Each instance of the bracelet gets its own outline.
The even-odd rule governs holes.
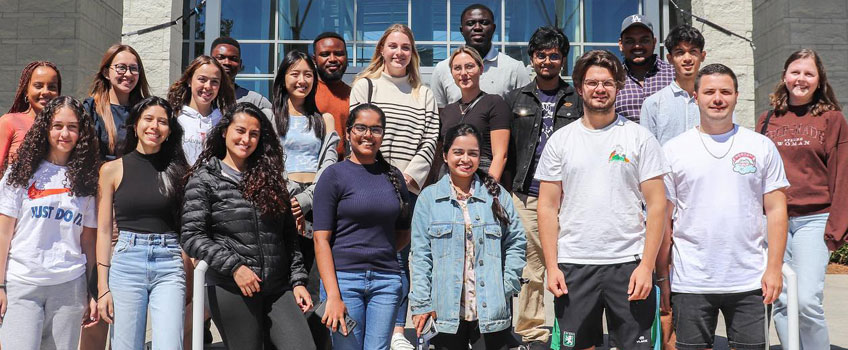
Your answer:
[[[97,302],[98,301],[106,295],[110,293],[110,290],[108,290],[105,292],[97,298]]]
[[[4,289],[6,289],[6,285],[7,284],[4,283],[0,284],[0,289],[6,290]]]
[[[106,264],[99,262],[97,262],[97,265],[102,266],[108,268],[112,267],[111,266],[110,264]]]
[[[664,276],[664,277],[657,278],[656,281],[656,282],[660,283],[658,282],[663,282],[668,280],[668,276]]]

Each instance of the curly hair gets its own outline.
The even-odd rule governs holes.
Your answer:
[[[786,72],[790,64],[797,60],[807,58],[812,58],[816,66],[819,77],[819,83],[814,92],[810,113],[814,116],[820,116],[826,112],[831,111],[841,111],[841,107],[831,86],[828,81],[826,72],[823,64],[818,54],[813,49],[802,49],[792,53],[785,62],[783,73],[780,80],[777,84],[773,93],[769,95],[771,105],[774,109],[775,115],[780,116],[784,115],[788,111],[789,103],[789,92],[786,86],[785,80]]]
[[[501,187],[493,177],[478,167],[474,173],[482,180],[488,192],[493,199],[492,207],[492,211],[496,219],[503,225],[509,225],[509,220],[504,208],[500,203],[499,198],[501,191]],[[443,150],[444,159],[447,159],[447,155],[450,148],[457,137],[464,136],[473,136],[480,145],[482,138],[480,133],[474,125],[466,124],[460,124],[450,128],[446,132]]]
[[[214,65],[219,71],[221,75],[220,82],[220,86],[215,99],[213,105],[222,111],[226,110],[235,104],[235,98],[234,85],[230,78],[226,76],[223,66],[215,59],[206,55],[201,55],[194,59],[185,70],[180,78],[170,86],[168,93],[168,99],[175,113],[179,114],[184,106],[190,103],[192,96],[190,85],[193,76],[197,69],[203,65],[210,64]]]
[[[30,106],[26,99],[28,89],[34,70],[40,67],[47,67],[53,69],[56,73],[57,77],[58,89],[57,94],[61,96],[61,75],[56,65],[48,61],[35,61],[30,63],[23,69],[13,101],[13,103],[8,112],[9,113],[19,113],[26,112],[30,107]]]
[[[203,150],[189,172],[187,178],[213,158],[223,159],[227,152],[225,140],[225,133],[236,115],[241,114],[250,116],[258,120],[260,124],[260,137],[256,148],[246,159],[246,168],[243,173],[243,178],[239,186],[243,196],[257,208],[264,215],[272,217],[279,217],[290,211],[290,198],[284,175],[284,161],[283,148],[269,120],[260,109],[251,103],[242,102],[226,110],[221,120],[209,132]]]
[[[151,96],[142,100],[133,106],[125,125],[126,131],[126,137],[122,155],[135,151],[138,143],[138,135],[135,128],[144,111],[151,107],[158,106],[164,109],[168,117],[169,135],[161,145],[158,153],[157,162],[162,162],[155,168],[164,170],[159,171],[159,189],[172,203],[181,203],[184,192],[185,181],[189,166],[182,147],[183,129],[169,103],[163,98],[156,96]]]
[[[71,195],[79,197],[92,196],[96,195],[98,182],[98,174],[100,158],[98,142],[95,133],[92,119],[84,114],[82,103],[70,96],[59,96],[49,102],[37,116],[32,127],[18,150],[17,157],[11,166],[8,182],[12,187],[26,188],[33,175],[49,153],[51,146],[49,142],[49,133],[55,114],[62,108],[68,108],[76,115],[79,126],[79,137],[69,157],[64,185],[70,188]]]

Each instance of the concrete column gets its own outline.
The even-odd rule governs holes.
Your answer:
[[[702,23],[693,20],[692,25],[701,31],[705,38],[706,60],[702,66],[713,63],[721,63],[731,68],[737,76],[739,87],[739,99],[735,110],[738,124],[752,128],[755,117],[755,97],[754,52],[748,42],[738,38],[729,36]],[[752,5],[750,1],[727,0],[691,0],[691,8],[693,13],[740,35],[751,38],[753,29]]]
[[[0,0],[0,60],[6,63],[0,69],[0,114],[5,113],[11,104],[23,67],[31,61],[46,60],[56,63],[62,76],[62,94],[84,99],[103,52],[112,44],[120,41],[120,34],[123,9],[121,0]]]
[[[756,110],[760,112],[770,109],[768,96],[782,78],[783,65],[791,53],[802,48],[814,49],[819,53],[826,69],[828,79],[838,99],[844,108],[848,102],[848,0],[822,0],[810,2],[802,2],[786,0],[755,0],[753,4],[754,38],[758,49],[755,55],[757,88],[756,93]]]
[[[181,73],[182,37],[182,21],[173,26],[139,35],[132,35],[123,37],[123,43],[131,46],[140,54],[145,68],[145,72],[152,94],[165,98],[170,84],[178,79]],[[160,24],[177,18],[182,14],[183,0],[125,0],[123,4],[123,25],[122,32],[126,33]]]

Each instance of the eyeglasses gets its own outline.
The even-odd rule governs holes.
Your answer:
[[[128,71],[128,69],[131,74],[135,75],[139,74],[140,70],[139,66],[135,65],[117,64],[110,66],[119,75],[124,75]]]
[[[560,61],[562,60],[562,55],[558,54],[559,53],[546,54],[542,52],[536,52],[534,55],[535,58],[540,61],[544,61],[545,59],[549,59],[553,62]]]
[[[382,136],[384,133],[384,127],[380,126],[368,126],[361,124],[354,124],[351,129],[355,135],[359,136],[363,136],[369,131],[374,136]]]
[[[610,80],[603,81],[591,80],[584,80],[583,85],[592,89],[595,89],[600,85],[607,89],[611,89],[616,87],[616,83],[614,80],[610,79]]]

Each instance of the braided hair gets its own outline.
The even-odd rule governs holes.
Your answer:
[[[492,176],[478,167],[475,173],[482,181],[488,192],[493,199],[492,207],[492,211],[495,217],[500,224],[505,225],[509,225],[509,220],[505,210],[501,204],[499,198],[502,188]],[[460,124],[448,129],[445,136],[443,151],[443,156],[446,160],[448,152],[456,138],[462,136],[473,136],[480,145],[482,138],[476,127],[469,124]]]
[[[30,107],[30,105],[26,98],[29,85],[33,74],[36,69],[40,67],[47,67],[52,69],[56,72],[58,85],[57,96],[61,95],[61,75],[55,64],[47,61],[35,61],[30,63],[23,69],[13,101],[13,103],[8,112],[9,113],[22,113],[27,111]]]
[[[376,161],[381,171],[387,178],[394,188],[400,205],[401,212],[400,217],[406,219],[409,215],[409,203],[401,193],[401,178],[396,168],[390,165],[378,149],[376,156]],[[351,130],[358,116],[364,111],[373,111],[379,115],[381,124],[384,128],[386,124],[386,114],[377,106],[370,103],[363,103],[352,109],[346,123],[346,134],[351,136]]]

